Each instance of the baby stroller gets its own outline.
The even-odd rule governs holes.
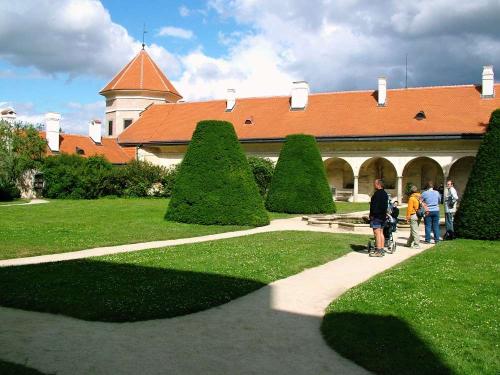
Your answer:
[[[397,220],[393,217],[391,215],[387,215],[387,219],[384,225],[383,231],[385,240],[384,247],[384,252],[391,254],[396,251],[396,242],[394,238],[393,234],[397,229]],[[368,241],[368,252],[371,257],[375,250],[375,244],[373,240]]]

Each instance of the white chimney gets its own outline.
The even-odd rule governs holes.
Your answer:
[[[305,81],[298,81],[293,83],[291,94],[291,105],[290,110],[301,110],[305,109],[308,103],[309,89],[309,84]]]
[[[226,112],[230,112],[234,109],[236,102],[236,93],[235,89],[228,89],[226,95]]]
[[[57,113],[49,113],[51,112],[45,114],[46,133],[46,137],[49,147],[51,151],[59,152],[59,147],[60,123],[61,115]]]
[[[482,95],[480,95],[484,98],[493,98],[495,94],[494,91],[494,74],[493,67],[494,66],[490,65],[488,66],[484,66],[483,68],[482,79]]]
[[[93,120],[89,122],[89,137],[97,144],[101,144],[101,121],[99,120]]]
[[[378,80],[378,106],[385,106],[387,101],[387,81],[385,77],[379,77]]]

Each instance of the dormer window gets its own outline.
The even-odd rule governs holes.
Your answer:
[[[244,124],[247,125],[252,125],[254,124],[253,117],[254,116],[251,116],[245,120]]]
[[[415,116],[414,118],[419,121],[426,119],[426,116],[424,111],[419,111]]]
[[[82,149],[78,147],[76,147],[76,151],[75,149],[76,154],[80,155],[84,155],[85,153],[86,152]]]

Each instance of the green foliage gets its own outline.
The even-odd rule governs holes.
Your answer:
[[[498,157],[500,148],[500,109],[496,109],[491,115],[489,126],[477,153],[475,163],[473,167],[464,193],[455,217],[455,229],[457,236],[464,238],[477,239],[500,239],[500,200],[499,196],[500,176],[500,166]]]
[[[4,121],[0,121],[0,200],[11,200],[18,197],[20,193],[18,187],[22,187],[23,181],[22,176],[26,171],[39,168],[41,164],[46,145],[45,141],[40,137],[37,129],[32,124],[17,123],[11,124]]]
[[[274,163],[270,159],[251,156],[247,158],[249,164],[260,192],[261,196],[265,196],[270,185],[274,170]]]
[[[199,122],[193,136],[180,168],[174,188],[172,196],[165,218],[173,221],[204,224],[241,225],[265,225],[269,223],[269,219],[246,158],[236,136],[234,129],[230,122],[210,120]]]
[[[78,155],[60,154],[62,155],[50,156],[46,158],[43,166],[44,180],[44,185],[43,196],[50,198],[90,199],[94,199],[107,194],[108,185],[107,181],[112,169],[112,165],[102,156],[93,156],[88,158],[84,158]]]
[[[269,211],[292,213],[332,213],[336,211],[323,163],[314,136],[298,134],[288,136],[282,149],[276,166],[267,197],[266,206]]]

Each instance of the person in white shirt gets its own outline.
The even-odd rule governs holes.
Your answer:
[[[445,210],[446,236],[445,234],[445,239],[454,239],[454,228],[453,224],[454,216],[456,209],[458,199],[458,195],[452,180],[447,180],[446,185],[444,192],[444,197],[443,202]]]

